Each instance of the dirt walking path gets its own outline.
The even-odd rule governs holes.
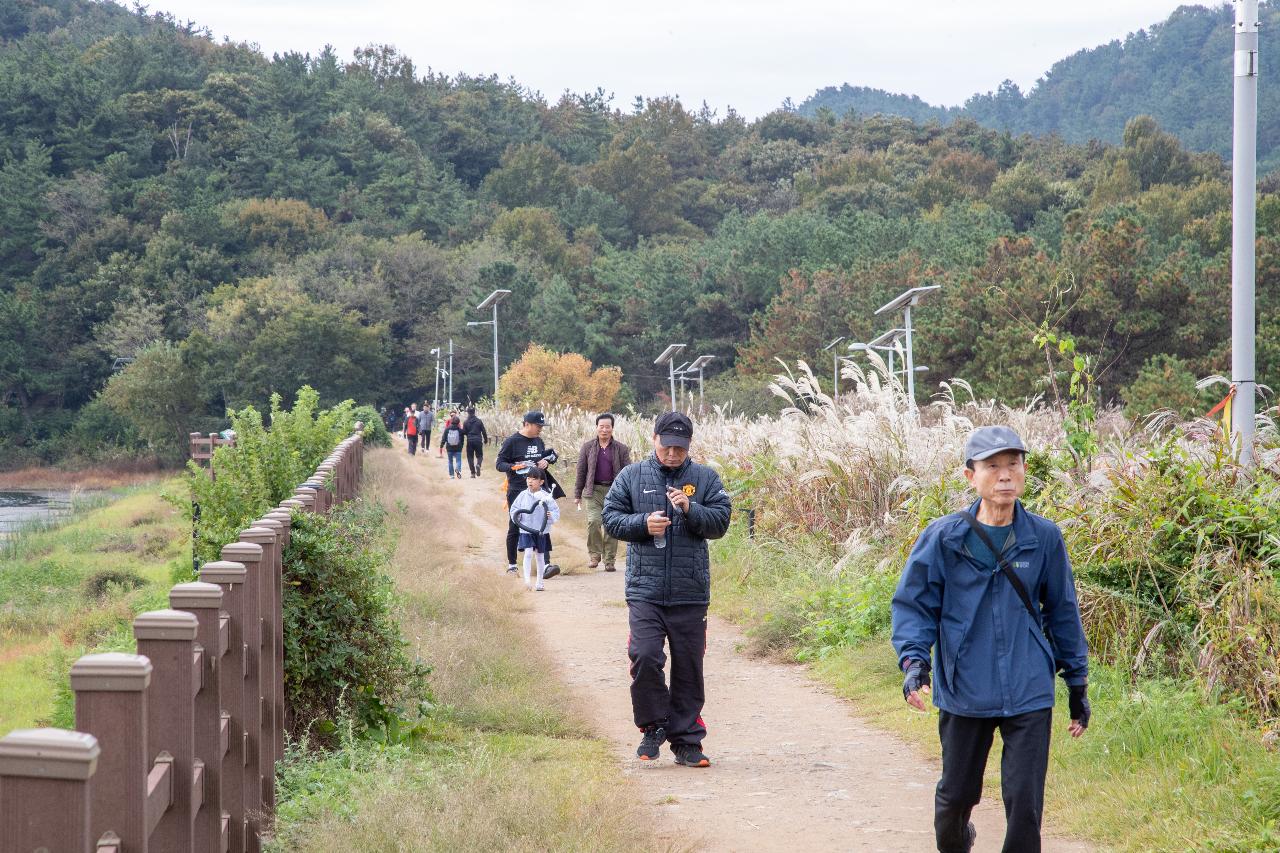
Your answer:
[[[660,760],[643,764],[633,754],[639,737],[631,718],[626,648],[628,633],[621,564],[617,573],[586,569],[584,518],[568,499],[561,501],[562,523],[555,528],[555,560],[567,573],[547,581],[545,593],[526,593],[534,625],[600,736],[612,743],[619,763],[657,823],[660,834],[676,848],[715,851],[932,851],[933,791],[939,768],[901,740],[858,721],[844,701],[822,690],[800,667],[751,658],[736,651],[743,638],[734,626],[712,616],[705,664],[707,699],[703,716],[710,730],[703,747],[715,764],[707,771],[676,766],[665,746]],[[484,535],[484,548],[494,557],[483,570],[503,572],[505,519],[494,471],[478,482],[468,479],[445,484]],[[999,850],[1005,828],[1002,807],[988,796],[975,812],[979,851]],[[1046,838],[1045,852],[1091,851],[1081,842]],[[444,477],[434,457],[427,460],[424,476]]]

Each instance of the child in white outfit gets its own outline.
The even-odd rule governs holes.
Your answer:
[[[543,489],[546,474],[540,469],[533,465],[526,475],[526,490],[520,493],[512,503],[509,510],[511,519],[521,530],[516,548],[524,552],[522,577],[526,588],[544,591],[543,583],[551,549],[550,527],[559,520],[559,507],[549,491]],[[531,584],[531,564],[535,559],[537,568],[536,587]]]

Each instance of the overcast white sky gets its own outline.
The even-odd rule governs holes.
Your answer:
[[[1180,4],[1175,0],[883,0],[650,0],[623,3],[609,0],[489,0],[485,2],[404,2],[400,0],[153,0],[152,7],[211,28],[216,38],[256,43],[268,55],[289,50],[314,53],[331,43],[344,60],[359,46],[375,42],[395,45],[423,71],[509,76],[553,99],[563,90],[586,91],[601,87],[616,95],[615,105],[626,108],[635,96],[678,95],[691,108],[705,101],[721,112],[730,105],[752,119],[777,107],[789,95],[797,104],[819,87],[846,82],[917,95],[934,104],[957,105],[974,92],[991,90],[1008,77],[1027,90],[1056,60],[1163,20]]]

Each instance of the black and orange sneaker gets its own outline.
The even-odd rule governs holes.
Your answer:
[[[643,761],[655,760],[658,756],[660,748],[666,737],[665,727],[657,725],[650,725],[644,729],[641,743],[637,749],[637,756]]]
[[[710,766],[710,760],[701,750],[699,745],[685,744],[672,746],[676,763],[684,766],[705,768]]]

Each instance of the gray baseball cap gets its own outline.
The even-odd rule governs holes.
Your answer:
[[[1021,439],[1014,430],[1005,426],[985,426],[974,430],[966,441],[964,452],[966,463],[986,459],[1001,452],[1010,450],[1019,451],[1025,454],[1027,450]]]

